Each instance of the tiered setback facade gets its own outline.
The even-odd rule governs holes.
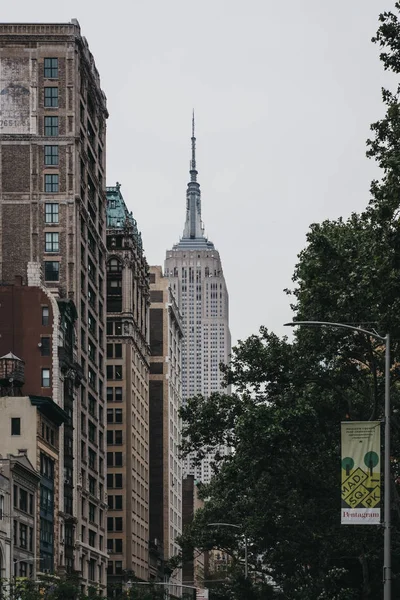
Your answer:
[[[231,339],[229,327],[229,298],[220,257],[212,242],[205,238],[201,217],[201,203],[200,186],[197,181],[194,128],[193,122],[192,145],[192,156],[190,174],[191,178],[187,190],[186,219],[183,236],[179,243],[166,253],[165,268],[165,276],[169,278],[173,292],[182,313],[184,332],[182,351],[182,391],[183,401],[197,394],[209,395],[222,390],[222,374],[218,365],[228,363],[231,350]],[[200,466],[194,466],[190,457],[186,460],[185,473],[193,475],[204,483],[208,483],[212,475],[211,464],[213,457],[210,453],[202,462]],[[229,448],[221,448],[220,452],[229,452]]]
[[[150,428],[151,432],[150,445],[150,542],[157,548],[159,542],[163,549],[163,557],[165,561],[179,554],[180,549],[177,543],[177,538],[182,532],[182,462],[179,456],[179,446],[181,442],[181,421],[179,414],[182,400],[181,381],[181,349],[183,336],[182,321],[168,278],[163,276],[161,266],[150,267],[150,345],[151,349],[150,372]],[[181,570],[175,572],[169,583],[181,585]],[[181,595],[179,587],[171,589],[171,593]]]
[[[118,184],[107,188],[107,430],[107,479],[108,497],[107,542],[109,554],[108,579],[110,586],[122,587],[133,574],[147,582],[149,571],[149,363],[149,279],[148,268],[136,222],[127,209]]]
[[[65,24],[0,24],[0,279],[3,284],[13,283],[17,275],[25,285],[46,286],[59,301],[72,301],[75,308],[75,335],[70,339],[72,360],[62,369],[57,358],[57,342],[53,346],[49,377],[43,381],[49,395],[69,414],[70,427],[60,439],[60,468],[63,474],[59,497],[65,500],[61,512],[61,539],[72,539],[73,555],[65,556],[61,547],[59,561],[69,572],[78,571],[83,586],[97,583],[102,590],[106,585],[105,511],[107,506],[105,483],[105,435],[106,415],[105,406],[106,330],[105,289],[106,229],[105,158],[106,101],[92,55],[76,21]],[[61,309],[57,311],[55,302],[53,308],[57,313],[56,329],[63,320]],[[24,391],[30,393],[28,379]],[[80,387],[74,385],[79,378]]]

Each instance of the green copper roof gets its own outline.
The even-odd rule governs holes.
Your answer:
[[[106,188],[107,202],[107,228],[124,230],[132,234],[136,241],[138,247],[142,252],[143,248],[141,234],[138,230],[137,223],[132,214],[128,210],[120,190],[121,185],[117,182],[115,186],[109,187]]]

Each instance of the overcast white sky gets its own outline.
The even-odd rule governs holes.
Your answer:
[[[279,333],[287,333],[281,325],[292,318],[288,298],[282,290],[289,287],[298,252],[304,247],[308,224],[360,210],[368,203],[370,179],[378,175],[373,164],[365,158],[365,141],[369,134],[369,124],[383,116],[380,89],[388,81],[378,60],[379,49],[369,41],[377,29],[378,13],[394,7],[394,0],[204,0],[115,0],[111,2],[87,0],[60,2],[41,0],[16,0],[2,4],[0,19],[5,22],[67,22],[76,17],[93,53],[108,100],[107,185],[121,182],[123,195],[142,232],[146,255],[150,264],[163,264],[166,249],[178,240],[183,230],[190,153],[191,111],[195,107],[197,130],[197,159],[206,233],[220,251],[230,296],[232,341],[245,338],[263,325]]]

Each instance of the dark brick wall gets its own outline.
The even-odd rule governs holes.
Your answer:
[[[38,345],[43,335],[51,337],[53,320],[51,303],[45,293],[39,288],[14,285],[0,287],[0,357],[11,351],[25,362],[25,384],[22,392],[27,395],[51,395],[50,388],[41,388],[41,368],[49,368],[51,373],[52,365],[51,349],[50,356],[41,356],[41,350]],[[47,306],[49,310],[49,326],[42,326],[42,306]]]
[[[4,204],[2,208],[2,218],[3,222],[2,235],[2,253],[3,257],[2,270],[2,283],[13,283],[15,276],[21,276],[26,284],[27,273],[26,268],[27,263],[30,259],[30,205],[24,204],[20,204],[16,202],[15,204]]]
[[[150,439],[149,462],[149,531],[150,541],[156,538],[163,543],[163,527],[164,523],[163,506],[163,497],[164,493],[163,480],[163,381],[151,381],[149,383],[149,423]]]
[[[29,145],[3,145],[1,149],[2,161],[2,189],[3,193],[14,192],[29,193],[30,189],[30,149]]]

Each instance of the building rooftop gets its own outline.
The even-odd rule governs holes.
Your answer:
[[[141,234],[138,229],[136,220],[134,218],[132,212],[129,212],[122,195],[120,191],[121,184],[117,182],[115,186],[109,187],[106,188],[107,202],[107,228],[124,230],[132,234],[136,241],[138,248],[143,252],[143,246]]]

